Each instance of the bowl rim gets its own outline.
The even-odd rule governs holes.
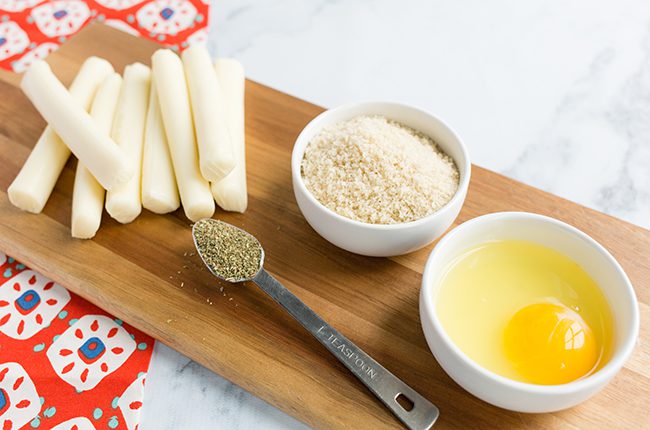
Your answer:
[[[425,312],[420,314],[420,319],[424,330],[425,319],[431,325],[454,358],[492,382],[517,391],[544,395],[552,395],[573,393],[605,384],[617,373],[630,356],[636,344],[638,338],[640,322],[638,301],[632,285],[628,277],[616,259],[602,245],[585,233],[575,227],[554,218],[539,214],[527,212],[510,211],[492,213],[476,217],[461,224],[446,234],[435,246],[428,257],[423,274],[420,298],[421,304],[420,308],[424,307]],[[464,230],[476,224],[491,222],[499,219],[503,220],[530,219],[554,225],[569,234],[576,236],[601,253],[614,268],[622,280],[623,291],[628,297],[632,305],[630,311],[632,329],[626,334],[619,347],[615,349],[610,359],[604,366],[588,376],[564,384],[550,385],[541,385],[517,381],[498,374],[478,364],[464,353],[450,338],[438,318],[432,292],[434,285],[432,281],[434,274],[432,268],[438,251],[452,241]]]
[[[446,121],[426,110],[404,103],[385,101],[363,101],[344,104],[324,111],[319,114],[308,122],[297,137],[292,150],[291,163],[291,168],[294,186],[314,205],[322,211],[327,213],[340,222],[366,229],[382,231],[407,229],[431,222],[445,212],[451,210],[458,203],[462,204],[469,186],[472,166],[467,149],[463,141],[456,132]],[[307,188],[302,177],[301,166],[305,151],[309,142],[307,134],[315,135],[322,127],[321,123],[334,114],[354,109],[365,110],[372,106],[380,109],[389,108],[397,108],[415,111],[426,116],[430,120],[436,121],[451,134],[454,140],[453,144],[458,146],[464,159],[464,173],[461,173],[458,187],[451,200],[434,212],[422,218],[412,221],[393,224],[373,224],[351,219],[339,214],[322,204]],[[460,161],[452,157],[458,168],[460,174]],[[391,115],[382,115],[389,119]]]

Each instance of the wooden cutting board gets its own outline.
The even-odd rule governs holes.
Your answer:
[[[0,74],[0,234],[0,249],[240,386],[312,426],[320,429],[343,428],[370,429],[399,428],[401,424],[315,340],[253,285],[230,286],[216,280],[204,270],[193,250],[189,221],[180,212],[160,217],[145,211],[136,221],[123,227],[105,215],[99,234],[91,241],[71,240],[69,229],[74,161],[70,161],[42,215],[31,215],[10,206],[5,192],[46,124],[17,87],[19,77],[3,70]],[[547,214],[579,227],[607,247],[618,259],[631,278],[641,303],[641,340],[630,362],[605,390],[581,406],[560,413],[533,415],[514,413],[491,406],[466,393],[443,372],[426,346],[418,316],[418,295],[423,266],[431,247],[400,258],[366,258],[338,249],[317,235],[301,216],[293,196],[290,171],[290,155],[294,139],[307,122],[323,109],[251,81],[246,86],[246,137],[250,204],[246,214],[231,214],[218,211],[215,216],[242,227],[258,237],[266,251],[266,268],[317,312],[386,367],[436,404],[442,412],[437,429],[481,428],[650,428],[650,273],[650,232],[475,166],[467,200],[456,224],[486,213],[513,209]],[[133,61],[149,64],[155,44],[100,25],[91,25],[48,58],[56,74],[68,84],[87,55],[98,55],[110,60],[118,71]],[[190,407],[213,407],[217,405],[186,405]]]

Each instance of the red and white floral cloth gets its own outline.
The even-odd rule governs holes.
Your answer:
[[[151,357],[154,340],[51,281],[0,252],[0,430],[37,429],[69,430],[138,429],[146,374]],[[90,22],[97,20],[132,34],[151,39],[180,51],[190,44],[206,42],[209,0],[0,0],[0,67],[18,72],[24,71],[35,58],[43,58]]]
[[[34,59],[46,56],[87,24],[96,20],[132,34],[150,39],[175,49],[180,50],[193,43],[204,43],[207,38],[208,10],[210,0],[0,0],[0,67],[17,72],[23,72]]]
[[[33,429],[80,430],[120,429],[133,430],[138,428],[146,375],[154,344],[153,339],[110,315],[52,281],[0,252],[0,430]]]

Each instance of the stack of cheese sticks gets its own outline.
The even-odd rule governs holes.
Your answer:
[[[242,66],[233,59],[218,59],[214,64],[204,46],[196,45],[184,51],[181,58],[171,50],[161,49],[153,54],[151,68],[139,63],[128,65],[121,77],[106,60],[91,56],[83,64],[69,89],[65,88],[44,61],[35,61],[22,78],[21,88],[48,124],[21,170],[8,189],[9,200],[19,208],[36,214],[42,211],[71,152],[78,158],[72,201],[71,232],[75,238],[93,238],[99,228],[104,206],[110,216],[121,223],[132,222],[144,208],[159,214],[175,211],[182,205],[186,216],[193,221],[214,215],[215,201],[223,210],[244,212],[247,206],[244,128],[244,74]]]

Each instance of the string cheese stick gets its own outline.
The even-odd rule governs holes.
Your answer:
[[[142,203],[143,207],[155,213],[162,214],[172,212],[179,208],[180,202],[170,154],[161,114],[155,83],[152,78],[150,91],[149,104],[146,121],[142,168]]]
[[[155,52],[152,58],[153,74],[160,105],[163,120],[181,201],[186,215],[190,220],[195,221],[213,215],[215,207],[208,182],[202,177],[199,167],[198,152],[194,134],[189,97],[181,59],[171,51],[166,49],[162,49]]]
[[[223,209],[228,211],[243,212],[247,209],[247,194],[246,170],[245,151],[244,100],[245,82],[244,70],[241,64],[233,59],[220,59],[215,62],[216,74],[224,91],[227,119],[236,155],[236,165],[232,172],[220,181],[211,184],[211,190],[218,205]]]
[[[89,114],[72,98],[70,94],[52,72],[48,64],[41,60],[36,60],[25,73],[21,82],[21,88],[43,117],[50,125],[72,152],[90,171],[105,189],[109,190],[120,184],[128,181],[134,175],[134,168],[126,156],[109,136],[100,132]]]
[[[203,45],[195,44],[183,52],[182,58],[189,91],[199,153],[199,165],[204,178],[213,182],[223,179],[235,167],[235,158],[229,130],[227,124],[223,92],[214,70],[209,53]]]
[[[19,173],[8,189],[8,196],[11,203],[20,209],[35,213],[41,213],[70,154],[70,150],[55,133],[52,127],[48,125],[44,130]],[[71,96],[85,111],[89,108],[97,88],[106,77],[113,72],[113,67],[106,60],[96,57],[89,57],[83,64],[72,83],[69,90]]]
[[[82,163],[78,161],[75,177],[72,199],[71,233],[72,237],[86,239],[94,237],[100,225],[104,203],[105,190]],[[122,81],[121,75],[112,72],[104,81],[98,89],[93,101],[90,113],[100,132],[107,134],[110,133]]]
[[[111,136],[127,156],[135,168],[135,173],[130,180],[108,191],[106,197],[106,209],[109,214],[120,223],[128,223],[134,220],[141,212],[141,171],[145,124],[147,112],[151,74],[150,68],[138,62],[125,67],[123,80],[113,121]]]

